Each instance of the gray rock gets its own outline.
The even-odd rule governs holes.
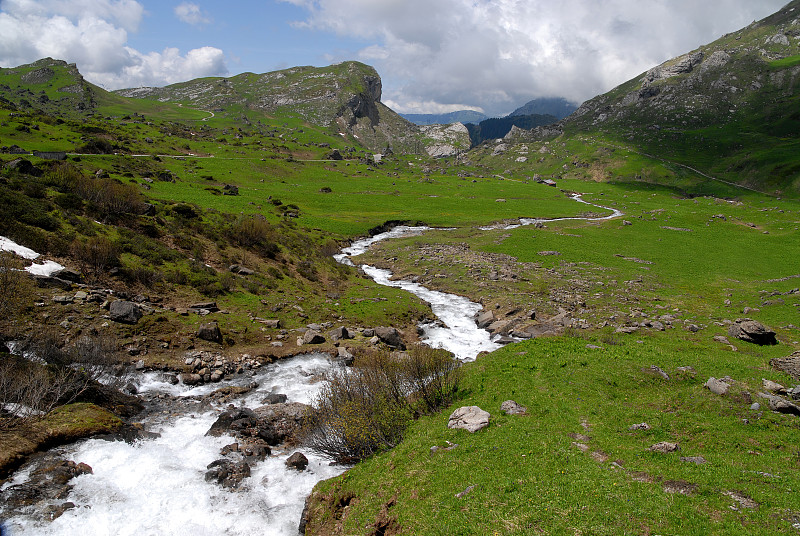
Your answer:
[[[273,329],[279,329],[280,327],[280,320],[276,319],[267,319],[262,322],[266,328]]]
[[[479,329],[486,329],[489,325],[493,323],[495,319],[493,311],[484,311],[479,313],[476,317],[476,324]]]
[[[352,337],[344,326],[332,330],[328,332],[328,336],[334,341],[351,339]]]
[[[768,400],[769,409],[775,412],[800,416],[800,408],[795,404],[780,397],[764,393],[759,393],[759,396]]]
[[[665,380],[670,380],[670,376],[658,366],[653,365],[645,370],[651,374],[655,376],[659,377]]]
[[[309,462],[306,456],[299,452],[294,452],[285,462],[286,466],[297,470],[301,471],[305,470]]]
[[[250,476],[251,472],[250,467],[245,461],[235,462],[225,459],[220,459],[213,462],[207,466],[207,471],[204,478],[208,482],[215,482],[226,488],[237,489],[244,479]]]
[[[759,322],[749,319],[738,319],[728,328],[728,336],[759,345],[777,345],[777,341],[775,332],[767,328]]]
[[[245,276],[254,275],[255,271],[238,264],[234,264],[229,267],[230,272]]]
[[[678,451],[680,448],[677,443],[669,442],[663,441],[665,442],[660,442],[653,445],[647,450],[651,450],[650,451],[664,454]]]
[[[712,392],[718,395],[726,395],[730,388],[730,384],[723,380],[712,377],[704,384],[704,387],[709,389]]]
[[[405,346],[403,342],[399,331],[393,327],[378,327],[374,330],[376,336],[384,343],[393,348],[405,349]]]
[[[638,430],[646,431],[651,429],[651,427],[648,423],[644,422],[643,423],[639,423],[631,425],[628,429],[628,430],[633,431],[640,431]]]
[[[502,403],[500,409],[504,412],[511,415],[522,415],[527,413],[527,408],[523,406],[512,400],[507,400]]]
[[[779,394],[786,394],[787,391],[785,387],[775,382],[766,379],[762,379],[762,387],[767,391]]]
[[[218,324],[215,322],[201,324],[198,328],[197,333],[197,337],[203,340],[218,343],[222,343],[223,341],[222,334]]]
[[[797,351],[784,358],[774,358],[770,360],[770,365],[775,368],[788,374],[795,380],[800,380],[800,351]]]
[[[262,404],[273,404],[286,403],[287,399],[287,395],[278,393],[271,393],[262,399]]]
[[[302,339],[303,344],[321,344],[325,342],[325,337],[318,331],[310,329],[303,334]]]
[[[490,414],[477,406],[465,406],[455,410],[449,417],[448,428],[453,429],[463,429],[473,433],[482,429],[489,425]]]
[[[136,324],[143,315],[143,312],[139,306],[132,302],[122,300],[118,300],[111,303],[109,307],[109,315],[111,320],[122,323],[131,324]]]
[[[193,386],[202,383],[204,378],[199,374],[182,373],[180,376],[180,380],[187,386]]]
[[[682,457],[681,456],[680,461],[688,463],[693,463],[699,465],[701,465],[707,463],[707,461],[704,457],[700,456],[694,456],[692,457]]]

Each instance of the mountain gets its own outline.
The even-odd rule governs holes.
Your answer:
[[[552,115],[546,115],[535,114],[531,115],[511,115],[501,118],[492,118],[481,121],[479,124],[468,124],[467,127],[472,145],[475,146],[487,140],[501,138],[505,136],[515,127],[525,129],[529,129],[557,122],[558,118]]]
[[[45,112],[57,111],[64,112],[83,112],[91,110],[96,106],[98,95],[104,93],[104,90],[85,81],[75,65],[59,60],[44,58],[33,63],[12,68],[0,68],[0,103],[23,110],[36,109]]]
[[[413,123],[420,126],[424,126],[437,124],[442,125],[446,125],[454,123],[476,123],[488,118],[485,114],[471,110],[463,110],[442,114],[399,114],[404,118]]]
[[[554,127],[542,128],[529,134],[515,133],[533,139],[551,138],[563,134],[566,138],[589,135],[633,147],[638,151],[685,165],[730,182],[752,188],[777,193],[800,192],[800,41],[800,1],[794,0],[777,13],[688,53],[663,63],[604,94],[583,103],[577,111]]]
[[[240,115],[243,110],[258,110],[274,116],[290,115],[317,126],[328,128],[339,133],[352,136],[365,146],[378,151],[390,145],[395,150],[407,148],[415,143],[419,133],[415,126],[381,103],[382,82],[375,69],[361,63],[351,61],[325,67],[297,67],[263,74],[245,73],[228,78],[203,78],[159,88],[149,87],[119,90],[115,92],[119,96],[179,103],[212,111]]]
[[[539,98],[532,100],[510,113],[509,116],[534,115],[549,115],[554,116],[558,119],[562,119],[568,116],[576,110],[578,106],[562,98],[558,97],[556,98]]]

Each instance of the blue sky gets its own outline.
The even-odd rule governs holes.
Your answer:
[[[562,96],[577,103],[606,91],[664,61],[741,28],[780,9],[786,0],[495,0],[230,0],[226,2],[199,0],[0,0],[0,67],[12,67],[48,56],[76,63],[87,80],[110,89],[148,85],[159,86],[205,76],[228,76],[247,71],[261,73],[298,65],[326,65],[345,60],[357,60],[375,66],[383,79],[383,102],[400,112],[432,113],[474,108],[492,115],[505,114],[535,97]]]

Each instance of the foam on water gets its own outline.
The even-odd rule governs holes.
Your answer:
[[[39,521],[37,516],[18,516],[7,521],[12,536],[89,534],[98,536],[113,535],[295,535],[305,499],[317,482],[340,474],[344,469],[306,451],[309,462],[308,468],[301,472],[285,467],[285,460],[293,451],[280,452],[255,465],[239,491],[231,492],[204,479],[208,464],[219,458],[220,449],[234,440],[229,436],[205,437],[206,433],[218,416],[219,411],[181,416],[152,430],[161,434],[159,438],[131,443],[90,440],[62,449],[64,458],[89,464],[94,474],[81,475],[70,482],[74,487],[69,496],[58,502],[71,501],[77,506],[50,523]],[[322,385],[318,381],[320,369],[334,366],[326,355],[316,354],[287,360],[263,368],[251,380],[258,381],[260,386],[236,404],[255,408],[266,393],[275,392],[287,393],[289,401],[309,403]],[[193,390],[147,379],[141,385],[151,390],[183,389],[183,395]],[[20,483],[28,477],[21,471],[12,483]]]

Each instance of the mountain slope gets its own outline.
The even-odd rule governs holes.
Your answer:
[[[120,90],[115,93],[126,97],[152,99],[164,102],[177,102],[214,111],[235,111],[243,108],[263,111],[273,116],[293,115],[315,125],[336,130],[340,133],[354,136],[363,144],[373,149],[382,149],[389,145],[396,150],[406,148],[415,142],[418,132],[414,126],[381,103],[381,79],[373,68],[357,62],[345,62],[323,68],[299,67],[262,74],[245,73],[229,78],[204,78],[159,88],[150,87]]]
[[[399,114],[404,118],[419,126],[424,126],[437,124],[442,125],[446,125],[454,123],[474,123],[479,122],[488,118],[485,114],[471,110],[463,110],[442,114]]]
[[[800,1],[795,0],[773,15],[707,45],[661,64],[608,92],[584,103],[556,128],[534,130],[532,138],[551,137],[562,132],[568,136],[592,134],[632,146],[640,151],[694,167],[706,173],[743,185],[779,194],[800,193],[800,61]]]
[[[537,98],[518,108],[509,114],[509,116],[532,115],[550,115],[554,116],[558,119],[562,119],[568,116],[577,109],[576,105],[567,101],[562,98]]]

